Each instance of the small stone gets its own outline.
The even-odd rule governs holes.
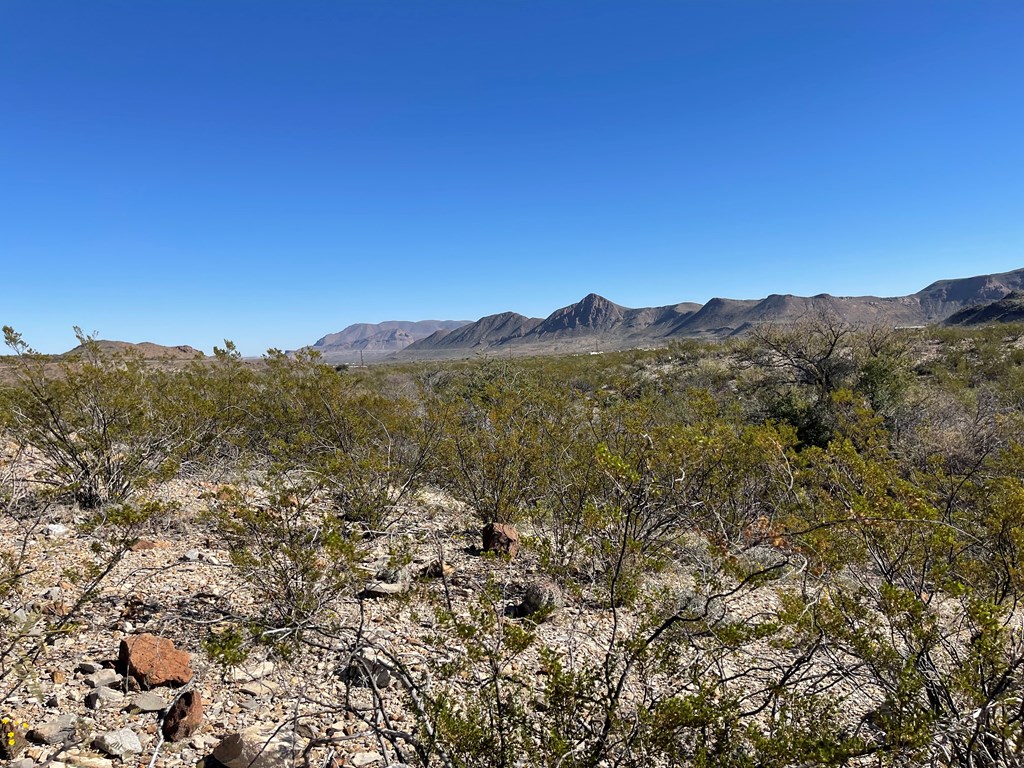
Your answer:
[[[275,667],[274,663],[270,661],[263,661],[242,669],[236,668],[229,671],[224,678],[226,682],[243,682],[261,679],[269,675],[274,671]]]
[[[440,560],[434,560],[422,569],[421,574],[424,578],[446,578],[450,576],[454,573],[454,566]]]
[[[160,549],[166,549],[171,546],[169,542],[163,540],[143,539],[139,539],[131,548],[132,552],[148,551]]]
[[[67,675],[63,671],[59,670],[54,670],[51,674],[51,680],[56,684],[61,685],[67,682]]]
[[[78,664],[75,671],[86,675],[90,675],[98,672],[103,669],[103,665],[94,661],[83,661]]]
[[[276,694],[279,689],[278,685],[272,682],[264,681],[253,681],[243,685],[240,689],[241,693],[258,698],[268,697]]]
[[[77,754],[74,755],[68,754],[68,765],[72,768],[113,768],[113,761],[109,759],[91,755]]]
[[[165,738],[169,741],[181,741],[193,735],[202,724],[203,716],[203,702],[199,692],[194,690],[185,692],[178,697],[170,707],[165,716],[162,731]]]
[[[50,538],[63,538],[69,534],[70,530],[67,526],[57,523],[53,523],[45,526],[45,535]]]
[[[35,764],[34,759],[28,757],[17,760],[10,762],[10,768],[32,768]]]
[[[118,691],[113,690],[105,687],[99,687],[90,692],[85,699],[86,706],[91,709],[96,710],[115,706],[119,706],[123,703],[124,695]]]
[[[167,707],[168,703],[165,699],[157,694],[150,692],[143,692],[134,698],[131,707],[142,712],[158,712],[163,710]]]
[[[93,747],[113,757],[122,758],[128,754],[140,754],[142,750],[141,743],[136,733],[129,728],[123,728],[119,730],[103,733],[96,737],[92,743]]]
[[[29,738],[37,742],[50,745],[63,743],[76,734],[77,717],[73,714],[65,714],[42,724],[29,731]]]
[[[390,669],[386,664],[379,661],[374,653],[367,650],[355,656],[347,667],[341,672],[340,676],[343,681],[354,687],[375,687],[382,690],[389,686],[392,678]]]
[[[373,753],[363,752],[354,754],[351,759],[351,764],[357,768],[359,768],[383,761],[383,756],[378,753]]]
[[[191,549],[182,554],[182,560],[193,562],[198,562],[201,557],[201,553],[196,549]]]
[[[382,581],[375,581],[370,583],[359,593],[359,597],[366,598],[380,598],[392,596],[400,594],[406,591],[409,585],[406,583],[390,583]]]
[[[90,687],[94,688],[103,687],[110,687],[122,681],[124,677],[112,669],[101,669],[84,678],[84,682]]]

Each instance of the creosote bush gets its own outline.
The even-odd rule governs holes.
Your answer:
[[[2,417],[15,452],[34,456],[44,468],[34,485],[0,482],[15,538],[0,553],[0,598],[18,599],[23,565],[17,544],[36,531],[47,504],[73,497],[92,519],[96,571],[82,576],[90,590],[152,515],[167,514],[147,501],[146,490],[175,473],[209,473],[247,491],[213,493],[209,522],[255,601],[203,641],[209,655],[225,666],[241,664],[256,641],[296,660],[308,652],[370,671],[343,678],[367,696],[322,704],[363,723],[390,761],[429,766],[842,766],[846,765],[996,767],[1019,765],[1024,754],[1024,567],[1024,379],[1020,329],[958,331],[858,329],[823,314],[789,327],[765,325],[746,339],[592,356],[418,364],[339,371],[312,355],[271,352],[257,363],[242,360],[229,343],[212,358],[162,370],[130,356],[104,354],[85,336],[80,358],[56,361],[34,354],[10,328]],[[482,587],[465,574],[423,582],[405,604],[420,620],[423,654],[416,664],[376,635],[355,597],[367,577],[361,566],[387,550],[396,572],[409,570],[410,551],[389,544],[420,523],[417,493],[429,483],[466,505],[479,523],[508,522],[520,526],[521,561],[478,560],[491,579]],[[516,614],[526,568],[562,586],[570,603],[542,623]],[[1,679],[32,653],[24,635],[5,627]],[[411,717],[401,724],[388,718],[397,698]]]

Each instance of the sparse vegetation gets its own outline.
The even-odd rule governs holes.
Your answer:
[[[3,425],[13,459],[31,455],[40,469],[33,478],[0,476],[7,535],[0,553],[0,596],[7,607],[0,681],[37,650],[15,618],[25,549],[51,505],[71,503],[87,513],[98,543],[94,586],[152,518],[168,513],[155,499],[161,481],[185,473],[231,480],[208,495],[209,515],[190,522],[220,543],[253,600],[229,608],[202,640],[210,656],[224,666],[240,665],[257,642],[282,658],[332,660],[328,668],[361,665],[345,684],[367,689],[371,703],[320,702],[362,724],[394,758],[423,765],[512,766],[692,765],[749,768],[772,765],[1012,766],[1024,760],[1024,470],[1021,329],[895,331],[854,328],[822,315],[785,328],[763,327],[748,340],[606,355],[348,369],[324,365],[314,356],[270,352],[258,366],[242,361],[230,345],[210,359],[159,371],[130,356],[103,354],[82,337],[84,356],[54,363],[35,353],[9,328],[9,383],[3,390]],[[490,522],[518,525],[524,538],[520,560],[479,559],[487,579],[449,584],[440,528],[424,528],[424,488],[444,491],[452,520],[447,542]],[[416,665],[373,632],[356,594],[373,577],[403,593],[422,626],[427,660]],[[512,609],[525,587],[521,561],[566,593],[572,616],[523,616]],[[412,546],[437,557],[429,582],[411,585]],[[412,722],[398,728],[384,704],[398,698]]]

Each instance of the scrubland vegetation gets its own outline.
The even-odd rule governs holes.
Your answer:
[[[298,664],[310,656],[361,660],[374,707],[329,703],[365,724],[391,756],[411,764],[458,766],[936,766],[1008,766],[1024,764],[1024,561],[1024,335],[1014,326],[971,331],[854,329],[824,315],[785,327],[763,326],[744,339],[713,345],[689,341],[655,351],[334,369],[309,356],[270,352],[258,366],[242,360],[231,346],[175,370],[86,348],[79,358],[55,361],[37,355],[8,328],[2,404],[3,435],[41,467],[33,479],[3,477],[5,535],[0,590],[15,595],[25,571],[20,548],[50,504],[74,502],[98,532],[95,570],[83,575],[82,603],[143,528],[170,513],[156,491],[171,477],[200,478],[223,484],[188,530],[218,540],[256,598],[251,609],[207,631],[201,641],[211,658],[230,666],[258,647]],[[367,550],[383,546],[394,574],[407,570],[414,547],[438,547],[437,577],[395,598],[427,618],[432,652],[425,667],[413,668],[342,609],[357,603]],[[466,590],[450,588],[443,541],[424,541],[420,526],[426,490],[484,523],[510,523],[522,536],[522,551],[512,563],[490,553],[479,555],[490,577]],[[6,687],[43,647],[10,620],[1,630],[0,680]],[[528,579],[552,583],[565,597],[526,617],[507,609]],[[394,695],[411,717],[401,725],[391,721],[383,700]],[[48,632],[74,631],[73,610]],[[579,617],[550,632],[560,609]],[[375,682],[386,669],[390,687]]]

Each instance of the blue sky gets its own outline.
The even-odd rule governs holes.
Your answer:
[[[593,291],[630,307],[774,293],[895,294],[914,292],[934,279],[1024,268],[1024,4],[1018,0],[772,0],[626,1],[262,0],[5,0],[0,5],[0,318],[45,352],[73,347],[72,324],[109,338],[203,347],[232,338],[246,354],[307,344],[350,323],[391,319],[471,319],[507,309],[542,316]]]

